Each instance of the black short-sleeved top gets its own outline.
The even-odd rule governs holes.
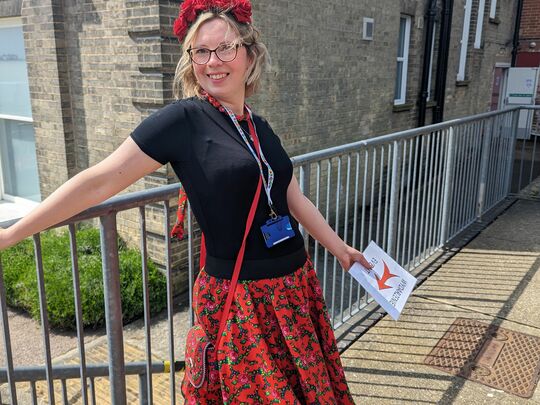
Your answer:
[[[242,240],[249,211],[256,189],[260,173],[257,163],[229,117],[204,100],[194,97],[176,101],[156,111],[137,126],[131,136],[144,153],[162,164],[170,162],[185,190],[196,218],[205,236],[207,255],[205,271],[217,277],[230,279]],[[253,119],[263,152],[275,175],[271,196],[278,214],[289,216],[296,237],[282,242],[271,248],[266,247],[260,228],[269,218],[269,208],[263,186],[252,227],[246,242],[246,248],[240,279],[259,279],[276,277],[293,272],[305,262],[306,256],[303,239],[298,229],[298,224],[289,211],[286,194],[293,172],[292,164],[279,139],[265,120],[254,114]],[[247,123],[243,122],[244,130],[248,133]]]

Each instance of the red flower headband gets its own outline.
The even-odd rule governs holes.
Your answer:
[[[173,31],[181,43],[186,35],[191,25],[197,18],[200,13],[205,11],[226,12],[230,12],[239,23],[251,23],[251,17],[252,13],[251,8],[251,4],[249,0],[185,0],[181,5],[179,15],[174,24]]]

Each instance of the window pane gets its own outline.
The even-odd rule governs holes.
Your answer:
[[[31,117],[31,109],[29,89],[22,26],[0,26],[0,114],[14,115],[27,117]]]
[[[395,94],[394,99],[397,100],[401,99],[401,93],[403,69],[403,62],[399,61],[397,63],[397,76],[395,86]]]
[[[405,40],[406,26],[407,21],[406,18],[402,17],[401,16],[400,21],[399,37],[398,44],[398,57],[403,57],[404,55]]]
[[[40,201],[41,197],[40,194],[35,145],[34,131],[32,123],[0,119],[0,151],[1,171],[3,179],[5,193],[14,196],[21,197],[35,201]]]

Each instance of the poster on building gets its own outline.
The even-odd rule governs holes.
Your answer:
[[[413,276],[397,263],[383,250],[372,240],[363,253],[368,262],[373,265],[373,269],[367,269],[358,263],[353,264],[349,272],[375,300],[392,318],[397,321],[417,281]]]

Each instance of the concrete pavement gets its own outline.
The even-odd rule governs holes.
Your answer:
[[[537,197],[538,193],[534,189],[527,191],[528,200],[519,200],[426,280],[412,295],[399,321],[395,322],[386,316],[347,349],[342,356],[350,387],[358,404],[540,404],[540,390],[536,388],[531,399],[525,399],[485,385],[448,374],[424,364],[425,358],[457,318],[467,318],[535,336],[540,337],[540,222],[540,201]]]

